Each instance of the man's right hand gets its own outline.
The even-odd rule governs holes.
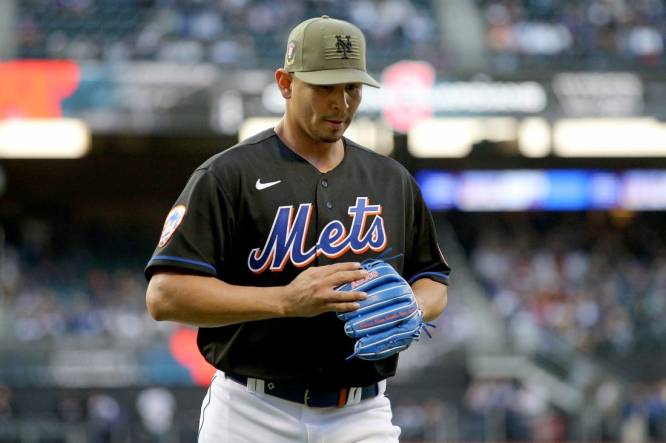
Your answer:
[[[367,293],[352,291],[335,291],[335,288],[345,283],[363,279],[367,276],[367,271],[361,268],[359,263],[353,262],[346,262],[309,268],[302,272],[288,285],[283,288],[284,315],[288,317],[312,317],[325,312],[348,312],[359,308],[358,302],[366,298]]]

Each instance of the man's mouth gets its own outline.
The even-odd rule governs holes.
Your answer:
[[[342,127],[344,125],[345,121],[346,120],[340,119],[325,119],[325,123],[330,127],[334,129],[338,129]]]

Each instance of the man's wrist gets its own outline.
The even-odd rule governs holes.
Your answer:
[[[274,297],[277,301],[275,308],[276,317],[287,317],[291,316],[291,307],[289,303],[289,285],[285,286],[281,286],[275,287],[275,292]]]

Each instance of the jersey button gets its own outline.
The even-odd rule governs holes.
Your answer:
[[[326,206],[328,209],[332,209],[333,206],[331,202],[329,201],[326,202]]]
[[[322,179],[321,182],[321,184],[323,188],[327,188],[328,187],[328,183],[326,179]]]

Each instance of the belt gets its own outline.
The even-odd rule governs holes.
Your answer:
[[[336,407],[341,408],[345,406],[358,403],[363,400],[377,396],[380,391],[379,383],[375,383],[367,386],[342,388],[338,390],[310,389],[283,384],[229,373],[224,376],[234,381],[247,387],[249,391],[261,392],[286,400],[306,405],[312,407]]]

